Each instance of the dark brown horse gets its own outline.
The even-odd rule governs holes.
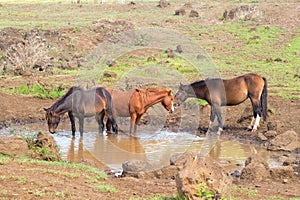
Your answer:
[[[105,115],[109,118],[113,126],[113,130],[116,134],[118,132],[118,128],[115,120],[113,111],[112,106],[112,101],[110,93],[105,89],[101,87],[92,88],[92,89],[84,91],[79,87],[71,87],[66,94],[56,101],[52,106],[48,108],[43,108],[46,112],[46,119],[48,124],[49,132],[54,133],[58,125],[63,114],[68,113],[71,123],[72,135],[75,136],[75,122],[74,117],[77,117],[79,120],[79,129],[80,135],[82,138],[83,132],[84,117],[88,117],[95,116],[97,122],[99,126],[99,132],[102,133],[104,129],[103,119]]]
[[[230,106],[237,105],[243,102],[250,97],[253,109],[253,118],[249,127],[247,127],[253,131],[256,131],[259,124],[261,115],[265,121],[267,117],[267,82],[266,78],[265,78],[253,73],[250,73],[227,80],[217,79],[208,79],[195,82],[189,85],[184,85],[180,84],[180,86],[175,96],[175,102],[182,103],[188,98],[197,98],[201,99],[206,100],[211,107],[210,124],[214,121],[216,115],[217,115],[219,131],[223,131],[223,123],[221,113],[221,106]]]
[[[110,92],[113,100],[113,108],[114,106],[116,116],[123,117],[131,117],[130,129],[130,133],[135,133],[138,124],[142,116],[147,110],[149,108],[155,104],[161,103],[167,111],[173,112],[174,109],[173,104],[173,99],[172,91],[162,88],[135,89],[133,89],[126,91],[122,91],[109,88],[107,90]],[[107,127],[109,131],[110,128],[110,121],[108,119]]]

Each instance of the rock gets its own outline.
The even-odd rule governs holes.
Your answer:
[[[261,157],[256,154],[255,155],[248,157],[245,162],[245,167],[242,171],[241,174],[241,179],[247,181],[253,182],[257,182],[261,181],[270,176],[268,163]]]
[[[123,163],[122,164],[123,172],[124,174],[129,173],[145,172],[153,170],[153,166],[149,163],[145,161],[141,160],[130,160]]]
[[[259,132],[258,131],[257,137],[262,141],[267,141],[268,139],[263,133]]]
[[[14,136],[10,137],[0,137],[0,153],[2,153],[2,154],[16,157],[20,157],[27,156],[28,152],[28,146],[27,144],[21,136]]]
[[[257,6],[251,5],[243,5],[232,9],[229,11],[225,10],[225,11],[223,14],[223,18],[226,20],[256,20],[261,18],[263,13],[261,12]]]
[[[115,72],[105,71],[103,74],[104,77],[111,78],[116,78],[117,76],[117,74]]]
[[[163,8],[168,7],[166,6],[171,5],[166,1],[168,0],[160,0],[158,6],[158,7]]]
[[[199,157],[194,154],[191,156],[187,156],[190,158],[186,162],[183,168],[176,177],[176,184],[178,193],[190,199],[199,199],[199,196],[197,196],[197,191],[199,191],[201,186],[205,186],[207,190],[212,192],[215,194],[215,198],[226,197],[230,195],[232,180],[229,174],[216,162],[209,157]]]
[[[270,170],[270,173],[272,177],[273,178],[281,180],[286,179],[292,179],[294,174],[294,170],[292,166],[281,166],[283,167],[273,168]]]
[[[56,143],[53,137],[53,136],[43,133],[39,132],[41,133],[38,133],[36,143],[37,148],[42,149],[42,148],[45,150],[41,151],[37,151],[41,159],[49,161],[57,161],[61,159],[57,144]]]
[[[298,137],[296,132],[292,131],[287,131],[283,133],[279,135],[278,135],[270,141],[268,146],[268,150],[279,151],[288,151],[290,152],[300,147],[300,142],[298,141]]]
[[[165,52],[167,53],[168,58],[174,58],[175,56],[176,55],[172,52],[174,51],[168,48]]]
[[[268,131],[276,131],[277,129],[277,123],[275,122],[269,122],[268,121],[267,126]]]
[[[186,163],[187,161],[192,159],[193,158],[193,154],[189,153],[174,153],[176,154],[172,154],[170,158],[170,165],[182,166],[183,167]]]
[[[183,52],[182,47],[181,45],[177,45],[176,48],[175,52],[176,51],[178,53],[182,53]]]
[[[194,18],[195,17],[199,17],[199,13],[197,11],[193,10],[191,10],[189,16],[189,17]]]
[[[175,11],[175,15],[181,15],[182,16],[186,14],[186,13],[185,9],[181,8],[182,9],[179,9]]]
[[[277,136],[279,134],[274,130],[270,130],[264,133],[264,135],[269,139],[271,139]]]

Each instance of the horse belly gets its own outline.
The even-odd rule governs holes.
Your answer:
[[[226,101],[226,106],[232,106],[237,105],[243,102],[248,98],[247,94],[243,93],[237,93],[231,96],[228,96],[227,94]]]

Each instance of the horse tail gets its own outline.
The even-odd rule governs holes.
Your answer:
[[[111,122],[113,127],[113,131],[118,132],[118,127],[115,119],[115,115],[113,107],[113,103],[111,94],[105,89],[103,87],[103,93],[106,99],[106,103],[105,112],[108,118],[109,119],[107,120]]]
[[[267,99],[268,93],[267,89],[268,85],[267,80],[264,76],[263,78],[264,82],[263,92],[262,90],[261,98],[261,102],[262,112],[263,120],[266,121],[268,114]]]

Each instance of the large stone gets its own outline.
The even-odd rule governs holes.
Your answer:
[[[287,131],[283,133],[270,140],[268,147],[268,150],[279,151],[288,151],[290,152],[300,147],[300,142],[298,141],[298,137],[296,132],[294,131]]]
[[[11,156],[18,157],[27,156],[28,150],[28,146],[21,136],[14,136],[10,137],[1,137],[0,140],[0,153]]]
[[[52,135],[46,134],[47,133],[43,133],[39,132],[37,136],[36,145],[38,149],[45,149],[42,151],[36,151],[40,153],[39,154],[37,158],[49,161],[57,161],[61,159],[58,147]]]
[[[226,197],[230,195],[232,180],[229,174],[216,162],[212,158],[208,157],[199,157],[195,154],[192,158],[188,158],[183,168],[176,177],[176,182],[178,193],[190,199],[201,199],[201,196],[199,196],[200,187],[206,187],[206,190],[214,193],[215,198]]]
[[[263,17],[263,13],[261,12],[257,6],[253,5],[243,5],[232,9],[229,11],[225,10],[225,11],[223,14],[224,19],[227,20],[258,20],[262,18]]]
[[[153,166],[149,163],[145,161],[141,160],[130,160],[123,163],[122,162],[123,173],[132,173],[145,172],[153,170]]]
[[[270,171],[272,178],[283,180],[286,179],[292,179],[294,175],[294,170],[292,166],[281,166],[283,167],[274,168],[273,167]]]
[[[259,155],[255,154],[255,155],[248,157],[245,162],[245,168],[243,168],[241,175],[241,179],[247,181],[254,182],[258,182],[263,180],[266,178],[270,177],[269,167],[267,162],[261,157]]]

